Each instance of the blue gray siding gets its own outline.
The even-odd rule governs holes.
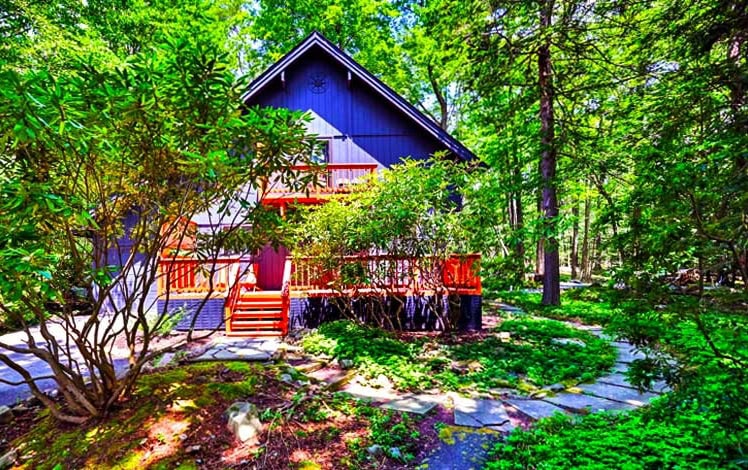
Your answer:
[[[281,107],[303,112],[312,111],[340,135],[320,137],[339,137],[332,142],[332,163],[354,163],[367,162],[372,158],[387,167],[399,162],[404,156],[422,160],[437,151],[446,149],[439,141],[425,132],[410,119],[377,94],[355,76],[348,83],[348,71],[319,50],[315,49],[285,70],[285,88],[280,78],[276,79],[256,96],[250,104],[265,106]],[[311,82],[314,77],[324,77],[326,81],[324,89],[312,89]]]

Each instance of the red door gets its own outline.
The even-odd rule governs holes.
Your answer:
[[[277,251],[271,246],[267,245],[261,251],[257,258],[258,269],[256,275],[259,288],[263,290],[281,290],[283,279],[283,273],[285,260],[289,254],[289,250],[283,246],[279,246]]]

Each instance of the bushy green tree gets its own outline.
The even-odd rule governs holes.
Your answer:
[[[277,236],[279,217],[262,209],[251,186],[274,175],[292,183],[295,179],[289,165],[306,161],[311,150],[301,115],[284,110],[243,109],[241,98],[247,83],[235,77],[226,54],[211,41],[192,37],[188,40],[173,39],[130,56],[118,67],[101,67],[91,62],[70,62],[61,76],[42,69],[24,72],[6,71],[0,74],[0,138],[4,163],[0,187],[0,310],[26,331],[27,345],[0,344],[6,350],[35,357],[47,364],[65,402],[61,406],[48,398],[20,362],[0,351],[0,360],[17,372],[32,391],[59,419],[76,423],[103,414],[128,393],[145,365],[160,352],[151,348],[151,341],[169,318],[168,308],[153,315],[153,302],[147,295],[158,280],[158,261],[169,240],[187,237],[182,220],[211,210],[216,229],[200,235],[193,256],[205,260],[211,274],[217,267],[211,261],[226,248],[238,254],[249,254]],[[115,369],[112,349],[119,340],[130,350],[128,370],[118,373]],[[92,307],[82,318],[72,301],[85,286],[96,286],[83,295]],[[31,321],[40,324],[39,336],[32,336]],[[240,229],[249,223],[254,228],[250,232]]]
[[[467,179],[466,168],[450,161],[433,159],[425,162],[408,160],[385,171],[347,196],[329,202],[320,207],[300,209],[298,221],[292,225],[293,236],[288,245],[294,247],[294,256],[309,259],[317,273],[333,273],[329,280],[329,288],[345,290],[352,286],[367,286],[387,297],[399,295],[390,288],[396,272],[411,279],[420,278],[421,291],[440,292],[448,297],[452,294],[445,287],[442,269],[451,254],[471,252],[476,240],[469,233],[471,226],[461,212],[463,204],[460,194]],[[451,329],[454,325],[453,312],[439,310],[441,303],[437,301],[434,306],[444,329]],[[373,319],[381,325],[390,328],[396,326],[397,317],[381,310]],[[356,259],[358,255],[382,255],[382,263],[371,266]],[[422,263],[399,262],[387,260],[418,260]],[[466,198],[463,205],[471,204]]]

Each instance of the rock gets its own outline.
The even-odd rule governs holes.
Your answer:
[[[194,445],[187,448],[186,451],[189,454],[200,452],[201,448],[201,446],[199,445]]]
[[[565,390],[566,388],[563,384],[559,383],[555,383],[547,387],[547,391],[548,390],[552,392],[557,393]]]
[[[304,350],[301,347],[289,344],[285,342],[283,342],[278,345],[278,349],[281,350],[288,352],[301,352]]]
[[[236,402],[229,407],[227,411],[228,418],[227,423],[227,427],[236,437],[240,442],[246,442],[257,437],[262,429],[262,424],[259,418],[257,407],[253,404],[246,402]]]
[[[552,343],[560,345],[575,345],[585,349],[586,343],[580,339],[574,338],[554,338],[550,340]]]
[[[389,454],[391,458],[396,459],[402,459],[402,455],[401,450],[397,447],[391,447],[389,450]]]
[[[372,386],[379,388],[391,389],[392,387],[392,383],[388,378],[388,377],[383,374],[379,374],[375,380],[373,381]]]
[[[379,445],[375,444],[367,448],[367,451],[371,456],[376,457],[380,456],[383,452],[383,448]]]
[[[14,416],[12,411],[9,407],[5,406],[0,406],[0,424],[7,424],[13,421],[14,420]]]
[[[17,458],[17,449],[13,449],[0,457],[0,470],[4,470],[9,468],[16,464]]]
[[[354,363],[351,359],[339,359],[338,362],[341,368],[345,369],[349,369],[353,367]]]
[[[635,389],[600,383],[594,384],[585,384],[578,386],[584,393],[606,399],[624,403],[638,407],[646,405],[651,400],[658,395],[648,392],[640,393]]]
[[[498,334],[498,338],[503,342],[509,342],[511,339],[511,333],[509,332],[499,332]]]

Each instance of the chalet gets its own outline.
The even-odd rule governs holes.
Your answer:
[[[323,149],[319,156],[326,173],[318,185],[294,192],[277,185],[259,193],[260,203],[284,210],[291,204],[321,204],[333,194],[348,191],[350,183],[400,162],[402,158],[425,159],[438,152],[445,152],[454,159],[469,160],[475,158],[468,149],[316,31],[253,81],[243,98],[247,106],[281,107],[304,112],[310,116],[309,133],[318,136]],[[248,275],[234,283],[231,269],[223,269],[223,277],[214,283],[216,293],[202,305],[205,295],[194,270],[195,260],[164,258],[159,267],[167,276],[160,276],[157,295],[159,309],[185,308],[188,313],[178,327],[184,328],[192,322],[198,329],[215,328],[225,324],[228,333],[236,335],[276,335],[286,333],[289,328],[315,325],[331,316],[329,298],[340,293],[332,293],[298,261],[291,258],[287,248],[274,249],[269,247],[250,259],[238,261],[252,266]],[[453,293],[462,296],[463,328],[480,328],[480,280],[472,270],[477,255],[455,258],[448,268]],[[418,318],[418,301],[412,279],[401,280],[398,286],[412,318],[406,323],[413,329],[428,328],[427,321]],[[372,255],[361,261],[368,263],[390,263],[393,270],[406,261]],[[198,305],[203,306],[197,318],[190,314]],[[310,169],[299,165],[293,169],[303,172]],[[238,260],[226,259],[227,267]],[[197,220],[189,223],[203,224],[208,222]]]

